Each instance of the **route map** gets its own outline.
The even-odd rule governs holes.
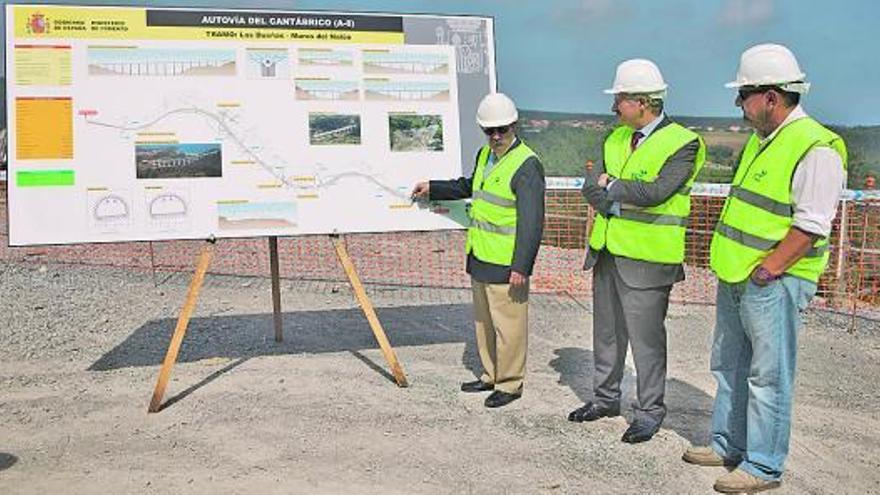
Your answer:
[[[452,178],[472,172],[474,154],[483,141],[472,119],[478,100],[495,88],[492,19],[469,17],[336,13],[7,5],[7,101],[10,112],[9,221],[11,245],[24,245],[447,229],[462,228],[461,205],[416,205],[408,197],[414,182],[431,178]],[[468,45],[448,33],[454,29],[469,31]],[[485,69],[474,65],[472,54],[479,50]],[[466,47],[470,62],[458,60]],[[53,72],[40,71],[51,63]]]

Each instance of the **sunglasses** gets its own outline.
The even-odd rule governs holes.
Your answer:
[[[624,101],[641,102],[643,98],[636,95],[624,94],[616,94],[615,97],[615,103],[620,103]]]
[[[748,88],[740,88],[738,91],[738,97],[740,101],[744,101],[748,99],[752,95],[765,93],[775,88],[771,87],[752,87]]]
[[[504,126],[493,127],[485,128],[481,128],[485,135],[490,136],[495,135],[496,133],[503,134],[501,135],[508,133],[511,128],[511,125],[506,125]]]

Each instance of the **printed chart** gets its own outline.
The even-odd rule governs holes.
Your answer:
[[[453,178],[469,172],[481,138],[472,123],[475,102],[494,89],[494,67],[479,76],[459,71],[459,46],[436,39],[440,30],[455,25],[455,17],[243,11],[235,14],[189,9],[8,5],[7,10],[7,96],[10,113],[9,223],[11,244],[18,245],[358,232],[380,232],[461,228],[461,221],[412,203],[408,195],[415,182],[431,178]],[[480,19],[477,31],[491,48],[492,19]]]

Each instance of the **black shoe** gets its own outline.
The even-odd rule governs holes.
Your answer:
[[[619,405],[612,407],[603,407],[588,401],[587,403],[571,412],[568,416],[568,420],[574,422],[594,421],[604,417],[614,417],[620,415]]]
[[[494,390],[494,385],[485,383],[480,380],[469,382],[465,382],[461,384],[461,391],[471,393],[479,392],[490,391]]]
[[[660,427],[661,423],[656,421],[641,419],[643,420],[634,420],[633,422],[624,433],[621,439],[622,442],[631,444],[645,442],[651,439],[656,434]]]
[[[485,399],[485,406],[488,408],[495,408],[504,406],[520,398],[522,394],[512,394],[496,390]]]

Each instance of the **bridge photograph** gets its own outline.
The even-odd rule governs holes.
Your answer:
[[[359,115],[353,115],[326,113],[311,113],[309,116],[309,136],[311,145],[357,145],[361,144],[361,120]]]
[[[108,47],[89,47],[88,52],[88,64],[89,74],[95,76],[233,76],[236,74],[235,50],[187,49],[162,49],[106,46]]]
[[[135,152],[137,179],[165,179],[211,177],[222,177],[222,156],[220,144],[210,143],[182,143],[165,144],[136,145]]]
[[[389,81],[385,79],[365,79],[365,99],[371,101],[449,101],[450,95],[449,83],[445,81]]]
[[[363,59],[364,72],[372,74],[449,74],[449,60],[446,54],[438,53],[402,52],[383,50],[364,50]]]
[[[360,98],[359,84],[357,81],[345,80],[335,80],[324,78],[297,78],[294,83],[295,89],[295,96],[297,100],[339,100],[354,101]]]

